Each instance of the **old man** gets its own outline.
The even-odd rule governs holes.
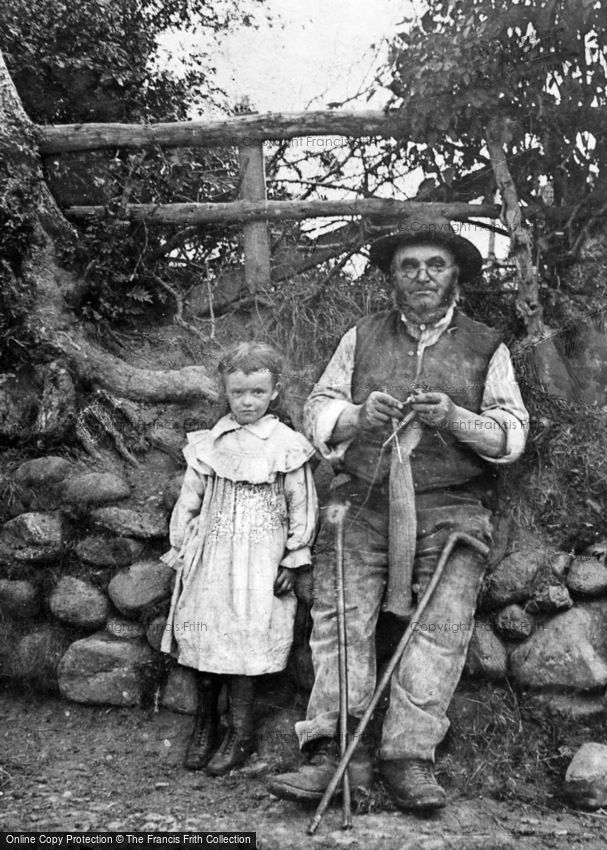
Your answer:
[[[334,497],[350,504],[344,529],[350,729],[354,730],[372,696],[376,680],[376,627],[381,609],[404,626],[429,582],[448,536],[454,531],[465,531],[484,543],[490,542],[497,467],[514,462],[524,450],[527,418],[508,351],[496,331],[468,317],[458,308],[459,286],[480,278],[482,261],[478,248],[444,221],[406,221],[395,234],[378,239],[370,247],[370,261],[390,277],[394,308],[365,318],[346,333],[304,407],[305,430],[321,454],[336,466]],[[470,546],[455,548],[420,620],[413,622],[413,636],[392,679],[378,754],[380,774],[400,808],[425,811],[444,806],[446,797],[433,772],[435,751],[450,725],[445,715],[462,672],[474,624],[474,608],[487,562]],[[325,525],[318,540],[314,579],[311,646],[315,679],[305,718],[295,728],[308,762],[297,771],[272,778],[270,788],[278,796],[303,800],[319,800],[336,769],[339,694],[334,574],[333,531]],[[350,771],[352,785],[370,785],[374,754],[368,740],[360,740]]]

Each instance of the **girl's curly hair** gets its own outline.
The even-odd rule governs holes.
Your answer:
[[[284,371],[284,362],[283,357],[279,351],[271,345],[265,342],[247,341],[235,345],[226,351],[218,365],[218,371],[222,379],[228,374],[240,371],[247,375],[257,371],[267,371],[271,374],[274,385],[278,384]]]

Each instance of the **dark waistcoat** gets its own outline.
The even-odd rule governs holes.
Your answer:
[[[451,324],[435,344],[425,349],[417,386],[427,390],[446,392],[455,404],[477,413],[480,409],[488,365],[501,340],[500,334],[456,310]],[[392,310],[363,319],[357,326],[357,337],[352,387],[352,400],[360,405],[373,390],[382,390],[404,401],[415,386],[414,380],[417,366],[417,342],[409,333],[398,311]],[[492,468],[475,453],[457,440],[452,430],[432,428],[414,420],[413,426],[421,429],[421,439],[410,456],[415,491],[422,492],[453,486],[460,486],[490,472]],[[381,431],[360,432],[344,455],[343,468],[349,473],[370,483],[379,484],[388,478],[390,466],[390,449],[381,450],[381,445],[391,433],[391,426]]]

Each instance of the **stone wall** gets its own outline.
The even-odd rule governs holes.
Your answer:
[[[45,456],[23,463],[14,471],[15,515],[0,528],[0,667],[2,674],[45,689],[58,689],[64,697],[87,704],[139,705],[143,701],[157,699],[176,711],[193,711],[195,696],[191,677],[158,651],[173,580],[173,571],[158,559],[167,548],[169,514],[179,491],[182,466],[174,450],[162,452],[156,450],[146,455],[147,465],[129,468],[105,458],[118,471],[98,471],[103,462],[89,465],[55,456]]]
[[[65,698],[84,703],[134,706],[146,701],[189,714],[196,707],[193,675],[159,652],[174,574],[158,558],[167,547],[168,519],[179,489],[183,466],[175,449],[183,437],[175,432],[162,450],[153,449],[139,468],[104,459],[87,464],[52,455],[24,462],[13,471],[13,516],[0,528],[0,673],[44,689],[58,689]],[[606,547],[597,546],[577,558],[543,545],[532,534],[518,533],[514,544],[500,544],[482,594],[466,666],[467,675],[493,680],[509,679],[513,685],[538,695],[556,710],[583,717],[604,711],[607,682],[607,585]],[[287,674],[305,689],[311,685],[312,670],[306,638],[309,618],[303,601],[298,612],[295,644]],[[297,589],[302,600],[310,596],[303,580]],[[455,631],[463,626],[450,620],[440,627]],[[316,471],[320,481],[326,478],[326,468]]]
[[[505,553],[489,572],[479,601],[478,612],[466,666],[467,673],[497,680],[507,678],[522,691],[537,697],[553,710],[572,716],[587,717],[607,711],[607,583],[606,548],[598,543],[578,557],[543,546],[531,533],[517,534],[516,546]]]

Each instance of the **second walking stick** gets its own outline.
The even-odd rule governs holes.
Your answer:
[[[342,505],[334,505],[329,510],[329,520],[335,524],[336,534],[335,580],[338,635],[339,712],[340,720],[340,755],[343,760],[348,746],[348,687],[346,614],[344,572],[344,523],[349,505],[347,503]],[[350,781],[348,769],[343,772],[342,789],[342,828],[347,829],[352,827]]]

